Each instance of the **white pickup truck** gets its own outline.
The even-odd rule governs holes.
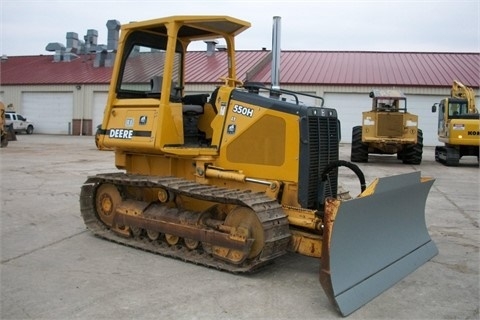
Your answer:
[[[8,110],[5,114],[5,123],[7,126],[11,124],[13,124],[13,130],[16,132],[20,132],[24,131],[28,134],[32,134],[34,129],[34,127],[33,122],[28,121],[26,118],[21,115],[14,112],[8,112]]]

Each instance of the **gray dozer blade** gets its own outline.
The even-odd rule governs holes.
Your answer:
[[[327,201],[325,212],[320,279],[323,288],[330,300],[337,308],[343,316],[347,316],[389,288],[439,253],[437,247],[430,237],[425,223],[425,210],[426,200],[434,179],[421,177],[419,172],[399,175],[377,179],[356,199],[345,201],[331,199]]]

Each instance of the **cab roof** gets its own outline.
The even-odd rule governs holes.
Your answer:
[[[181,16],[173,16],[137,22],[133,22],[122,26],[122,30],[127,31],[140,30],[149,30],[153,32],[166,34],[167,30],[166,25],[171,24],[178,23],[184,26],[179,30],[178,37],[184,40],[207,39],[218,38],[219,36],[235,36],[252,26],[249,22],[238,19],[228,16],[205,16],[183,15]]]
[[[374,89],[369,93],[370,98],[385,99],[406,99],[406,96],[401,91],[393,89]]]

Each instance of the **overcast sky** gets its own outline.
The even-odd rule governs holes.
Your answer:
[[[418,0],[322,1],[284,1],[248,0],[238,1],[218,0],[214,1],[110,0],[29,0],[0,0],[1,23],[0,38],[0,54],[11,56],[51,54],[44,49],[49,42],[66,43],[66,32],[76,32],[82,41],[89,28],[99,31],[98,44],[107,44],[106,22],[114,18],[122,24],[130,22],[175,15],[227,15],[251,22],[252,27],[237,37],[236,50],[260,49],[264,47],[271,50],[273,17],[281,16],[281,50],[326,50],[444,52],[480,52],[480,0]]]

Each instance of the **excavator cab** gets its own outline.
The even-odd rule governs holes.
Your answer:
[[[226,16],[174,16],[123,25],[102,125],[98,133],[99,147],[115,149],[115,164],[120,172],[98,174],[88,178],[82,187],[80,197],[81,214],[87,227],[97,236],[154,253],[230,272],[250,272],[268,264],[288,251],[317,258],[321,261],[320,281],[327,295],[343,315],[353,312],[435,255],[437,251],[428,234],[424,217],[426,198],[434,179],[421,177],[419,172],[377,179],[368,188],[359,166],[339,159],[340,123],[336,109],[322,106],[311,106],[300,103],[301,93],[251,84],[245,85],[236,76],[234,37],[251,25],[247,22]],[[185,94],[186,61],[218,69],[221,84],[210,93]],[[338,190],[339,166],[351,168],[359,179],[362,193],[354,199],[341,200]],[[187,59],[187,47],[194,41],[212,41],[220,37],[226,42],[226,50],[212,57],[209,52],[193,61]]]

